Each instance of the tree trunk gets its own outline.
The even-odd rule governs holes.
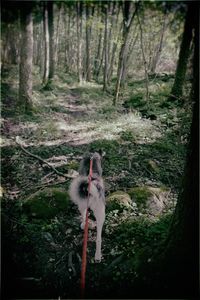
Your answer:
[[[156,68],[157,65],[161,54],[163,43],[164,34],[166,30],[167,24],[167,13],[165,12],[163,24],[162,26],[160,39],[159,43],[155,52],[156,52],[154,58],[153,56],[150,72],[153,74],[155,74]]]
[[[95,78],[96,78],[97,81],[98,77],[98,71],[100,64],[101,55],[102,41],[102,28],[100,28],[98,35],[98,40],[97,53],[95,57],[94,64],[94,73],[93,73]],[[101,6],[99,4],[99,16],[101,11]],[[101,15],[100,20],[103,24],[103,20]]]
[[[33,104],[32,101],[32,71],[33,49],[33,29],[32,8],[32,4],[27,2],[21,9],[20,24],[21,22],[21,41],[19,73],[19,89],[18,106],[21,111],[27,113],[31,112]]]
[[[104,70],[103,87],[103,91],[106,91],[107,89],[108,72],[108,7],[106,4],[105,11],[105,24],[104,41],[104,49],[105,47],[104,56]]]
[[[130,61],[132,57],[131,55],[133,51],[135,45],[138,39],[139,34],[136,34],[135,38],[133,39],[132,40],[130,44],[130,45],[126,58],[125,65],[123,69],[122,76],[122,84],[124,84],[126,80],[127,75],[130,63]]]
[[[90,43],[91,33],[91,25],[89,23],[90,12],[88,3],[86,3],[86,73],[86,81],[91,81],[91,67],[90,63],[91,57]]]
[[[117,47],[119,40],[120,35],[119,34],[116,41],[113,41],[112,49],[110,57],[110,61],[108,73],[108,83],[109,83],[112,77],[114,64],[116,51],[117,49]],[[118,21],[119,19],[120,5],[118,5],[117,10],[117,14],[115,18],[115,22],[114,22],[113,26],[117,27]],[[122,28],[121,26],[120,33]]]
[[[130,20],[129,20],[127,16],[129,15],[129,1],[125,2],[124,15],[125,16],[123,22],[124,22],[123,35],[123,42],[120,51],[118,64],[117,81],[115,91],[115,95],[113,101],[113,105],[116,105],[117,102],[119,97],[120,87],[121,83],[122,75],[124,64],[126,54],[127,42],[130,29],[134,19],[136,13],[138,8],[138,4],[136,4],[135,10]]]
[[[82,40],[81,42],[82,37],[81,35],[82,31],[81,28],[82,24],[81,20],[82,16],[82,4],[79,0],[76,4],[77,12],[77,46],[77,65],[78,81],[81,82],[82,82],[82,55],[81,57],[82,51]]]
[[[185,22],[183,35],[181,44],[180,48],[179,57],[176,70],[175,76],[175,80],[171,91],[171,95],[169,99],[170,100],[174,100],[182,97],[183,90],[183,86],[186,74],[188,60],[190,53],[190,48],[192,37],[192,32],[194,25],[194,12],[195,14],[194,8],[195,10],[193,3],[191,3],[188,7],[188,9]]]
[[[140,31],[140,41],[142,53],[143,63],[144,64],[145,78],[146,94],[146,101],[149,101],[149,81],[148,74],[147,63],[144,51],[143,38],[143,31],[139,16],[139,14],[137,14],[138,20]]]
[[[198,293],[198,267],[197,263],[198,259],[198,250],[197,246],[198,240],[198,186],[199,188],[198,175],[199,158],[198,151],[198,141],[199,135],[198,131],[199,107],[199,79],[198,74],[199,40],[198,17],[197,18],[198,11],[198,7],[196,7],[196,13],[194,10],[193,18],[196,19],[195,38],[195,45],[193,65],[193,75],[192,100],[194,103],[189,148],[186,164],[183,183],[183,189],[179,196],[172,222],[167,243],[164,260],[166,270],[170,280],[169,284],[176,288],[178,294],[182,293],[184,297],[189,298],[194,295],[196,286]],[[177,283],[177,278],[179,279]]]
[[[60,27],[61,23],[61,19],[62,7],[60,3],[59,4],[59,9],[57,23],[56,29],[55,44],[55,67],[58,63],[58,53],[59,37]]]
[[[47,8],[48,6],[48,20],[49,38],[49,74],[48,78],[50,82],[52,80],[54,76],[55,66],[55,56],[54,39],[54,16],[53,7],[53,3],[52,1],[48,1]]]
[[[47,84],[49,75],[49,36],[48,19],[48,15],[47,4],[48,3],[44,2],[44,13],[43,17],[44,33],[44,66],[43,83],[45,85]]]

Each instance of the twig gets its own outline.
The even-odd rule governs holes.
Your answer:
[[[37,155],[33,154],[24,148],[24,146],[20,143],[16,141],[18,140],[15,140],[16,144],[19,145],[22,150],[28,155],[40,161],[41,162],[42,162],[47,165],[47,166],[53,170],[53,172],[60,176],[67,178],[72,178],[74,177],[69,175],[63,174],[63,173],[59,171],[46,161]]]

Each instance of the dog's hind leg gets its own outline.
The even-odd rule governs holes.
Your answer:
[[[102,228],[104,223],[105,217],[105,206],[101,206],[94,210],[94,214],[96,219],[97,225],[97,231],[96,244],[95,261],[101,262],[101,247],[102,237],[101,239],[102,233]]]

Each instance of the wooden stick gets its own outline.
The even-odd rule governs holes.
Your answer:
[[[18,140],[15,140],[16,144],[19,145],[22,150],[28,155],[40,161],[41,162],[42,162],[47,165],[47,166],[53,170],[53,172],[60,176],[67,178],[74,178],[74,177],[69,175],[63,174],[63,173],[59,171],[54,167],[46,161],[37,155],[33,154],[24,148],[24,146],[20,143],[16,141]]]

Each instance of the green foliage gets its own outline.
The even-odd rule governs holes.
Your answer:
[[[128,131],[122,131],[120,135],[120,140],[121,138],[124,142],[125,141],[135,142],[136,139],[134,134],[133,131],[132,131],[126,130]]]

